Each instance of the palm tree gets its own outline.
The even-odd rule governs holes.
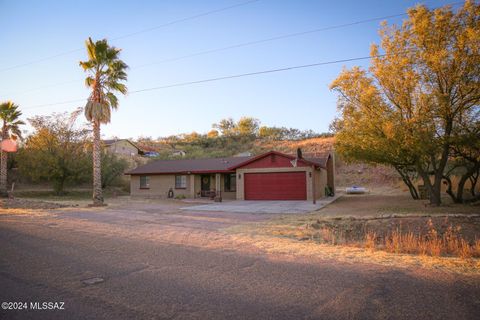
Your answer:
[[[26,124],[19,119],[22,114],[17,105],[10,101],[0,104],[0,120],[2,121],[1,134],[2,141],[8,139],[17,137],[21,138],[20,126]],[[0,196],[4,197],[8,195],[7,190],[7,167],[8,153],[1,150],[0,177]]]
[[[93,125],[93,205],[98,206],[103,205],[103,200],[101,178],[101,151],[100,128],[101,124],[109,123],[111,118],[111,109],[116,110],[118,107],[118,100],[114,93],[115,91],[125,95],[128,91],[123,81],[127,80],[126,70],[128,67],[119,57],[120,49],[109,46],[106,39],[93,42],[90,37],[86,42],[86,47],[88,55],[88,60],[80,63],[80,65],[88,75],[85,81],[86,86],[92,90],[85,107],[85,116]]]

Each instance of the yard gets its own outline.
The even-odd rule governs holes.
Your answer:
[[[357,246],[337,246],[321,243],[296,233],[315,229],[312,225],[324,220],[341,222],[356,221],[368,217],[418,215],[444,215],[448,212],[460,214],[475,213],[477,207],[452,207],[433,209],[402,195],[373,193],[365,196],[344,196],[317,212],[288,214],[181,210],[198,204],[174,200],[139,200],[121,197],[107,199],[109,207],[88,209],[86,200],[75,198],[60,202],[70,206],[53,209],[0,209],[0,240],[2,244],[0,259],[2,289],[0,295],[1,301],[65,301],[66,310],[36,313],[7,310],[0,311],[0,317],[18,317],[36,319],[39,315],[53,319],[100,318],[112,319],[135,318],[179,318],[186,319],[263,318],[289,319],[308,318],[387,318],[391,319],[410,318],[475,319],[479,312],[480,278],[478,260],[390,253],[380,250],[371,251]],[[469,225],[471,235],[478,234],[478,219]],[[467,220],[454,220],[467,230]],[[374,223],[383,223],[382,218]]]

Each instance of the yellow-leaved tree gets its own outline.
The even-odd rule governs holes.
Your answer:
[[[468,0],[463,6],[455,12],[449,5],[432,11],[421,5],[408,10],[408,18],[400,26],[383,24],[380,32],[381,44],[371,46],[371,65],[368,71],[357,67],[343,71],[331,85],[332,89],[339,93],[338,105],[340,114],[333,124],[336,134],[336,149],[348,159],[391,165],[400,173],[415,199],[418,195],[412,180],[417,174],[422,179],[429,194],[431,205],[441,205],[441,185],[448,170],[453,151],[464,139],[464,128],[479,127],[480,106],[480,5]],[[478,145],[479,129],[472,135],[469,129],[471,145]]]

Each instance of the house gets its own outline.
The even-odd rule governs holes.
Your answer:
[[[170,196],[184,196],[188,198],[207,197],[212,195],[212,193],[225,199],[250,200],[313,200],[323,197],[335,189],[334,157],[329,153],[320,157],[310,158],[295,156],[274,151],[255,156],[220,158],[164,160],[154,161],[125,173],[131,176],[131,196],[159,197],[164,198]]]
[[[143,151],[139,149],[136,145],[129,140],[127,139],[112,139],[110,140],[103,140],[103,144],[106,149],[108,152],[120,155],[124,155],[133,156],[141,154],[143,154]]]

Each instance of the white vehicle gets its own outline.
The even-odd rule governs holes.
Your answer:
[[[363,194],[367,192],[367,189],[363,187],[355,186],[351,186],[353,187],[347,187],[346,190],[346,194]]]

